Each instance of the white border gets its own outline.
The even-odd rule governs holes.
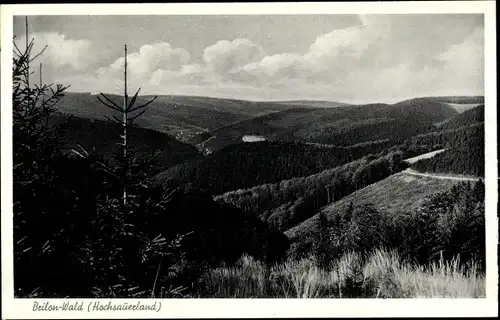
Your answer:
[[[431,2],[318,3],[233,3],[173,4],[83,4],[8,5],[1,7],[1,105],[1,168],[2,186],[1,190],[2,238],[2,319],[29,318],[156,318],[161,317],[178,318],[281,317],[300,317],[409,316],[498,316],[498,268],[497,263],[498,223],[496,212],[497,196],[496,99],[496,36],[495,27],[496,15],[494,1],[437,1]],[[216,299],[156,300],[163,304],[160,312],[33,312],[33,299],[13,299],[12,256],[12,169],[11,148],[12,144],[11,103],[11,67],[13,15],[199,15],[215,14],[219,15],[280,14],[359,14],[364,13],[383,13],[398,14],[413,13],[485,13],[485,100],[486,164],[485,173],[486,195],[487,281],[486,299],[396,299],[386,300],[364,299],[312,299],[308,300],[286,299]],[[116,303],[138,301],[127,299],[114,299]],[[76,302],[83,299],[68,299]]]

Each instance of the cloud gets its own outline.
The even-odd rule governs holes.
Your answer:
[[[203,56],[203,60],[208,68],[215,73],[225,75],[228,71],[251,62],[256,61],[262,58],[264,54],[264,50],[259,46],[255,44],[249,39],[242,39],[238,38],[231,41],[225,40],[219,41],[213,45],[207,47],[204,51]]]
[[[149,84],[157,87],[161,87],[161,85],[166,83],[195,84],[202,84],[204,83],[208,73],[203,69],[201,65],[197,64],[187,64],[182,66],[179,70],[174,71],[170,70],[158,69],[153,72],[149,80]]]
[[[329,85],[332,96],[361,97],[381,99],[405,95],[425,95],[439,88],[449,92],[456,88],[456,94],[468,89],[472,92],[482,91],[484,38],[483,30],[474,19],[469,19],[465,25],[454,26],[459,22],[463,22],[462,17],[447,17],[389,15],[360,16],[361,24],[348,28],[335,30],[317,37],[305,53],[282,53],[264,57],[260,60],[238,68],[232,78],[238,81],[254,84],[286,88],[292,84],[297,88],[305,88],[306,84]],[[442,26],[435,21],[443,19]]]
[[[144,45],[139,50],[128,55],[128,66],[131,75],[136,83],[160,89],[165,86],[175,84],[195,85],[220,83],[230,80],[230,71],[240,66],[259,59],[263,57],[264,53],[263,49],[248,39],[235,39],[230,41],[223,40],[205,48],[202,58],[202,64],[196,63],[190,63],[190,54],[187,50],[180,48],[173,48],[169,43],[160,43]],[[107,67],[100,68],[96,73],[100,77],[119,79],[122,75],[124,64],[124,58],[119,58]]]
[[[475,16],[362,15],[358,25],[321,34],[311,41],[305,52],[284,52],[273,54],[266,54],[263,48],[249,39],[222,40],[206,47],[200,55],[191,61],[191,54],[183,48],[175,48],[165,42],[144,45],[128,55],[129,76],[129,87],[144,87],[144,92],[157,93],[202,94],[247,97],[253,95],[258,99],[316,98],[320,99],[356,101],[393,101],[401,97],[442,94],[479,94],[483,92],[484,80],[484,34],[481,17]],[[121,90],[124,58],[118,58],[111,64],[98,70],[92,79],[106,88]]]
[[[34,42],[32,54],[38,54],[47,44],[47,46],[43,54],[37,58],[37,62],[43,62],[45,70],[47,68],[56,70],[65,67],[79,71],[84,71],[91,67],[90,64],[94,62],[95,60],[91,50],[91,41],[84,39],[69,39],[63,34],[52,32],[46,33],[36,33],[30,34],[30,39],[33,38]],[[22,50],[25,48],[26,38],[24,36],[15,40],[15,44]]]
[[[367,37],[365,28],[362,26],[357,26],[349,28],[336,30],[325,34],[318,36],[310,46],[307,52],[303,54],[295,53],[282,53],[264,57],[260,60],[240,67],[233,72],[236,74],[232,78],[244,81],[262,83],[273,83],[280,79],[288,79],[299,78],[309,83],[314,82],[322,83],[327,82],[333,82],[337,79],[348,73],[350,69],[359,62],[362,55],[370,46],[374,39]]]
[[[442,85],[459,90],[469,90],[484,91],[484,28],[477,28],[473,33],[464,39],[461,43],[451,46],[449,50],[439,55],[439,59],[444,63],[444,68],[443,76],[447,78],[447,82],[443,81]]]
[[[153,72],[157,70],[170,70],[179,71],[190,59],[190,53],[184,49],[180,48],[173,48],[169,43],[163,42],[143,45],[138,52],[129,53],[127,56],[127,67],[132,76],[148,76]],[[101,76],[117,74],[123,72],[125,57],[120,57],[107,67],[101,68],[97,71]]]

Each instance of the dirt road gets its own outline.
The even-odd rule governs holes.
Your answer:
[[[445,180],[464,181],[476,181],[480,180],[480,178],[474,177],[470,177],[455,175],[445,174],[441,174],[423,173],[415,171],[411,169],[407,169],[401,172],[403,172],[403,173],[416,176],[419,176],[432,178]]]
[[[408,163],[408,164],[412,164],[418,161],[423,159],[427,159],[431,158],[440,153],[445,151],[447,149],[439,149],[441,150],[437,150],[423,154],[420,155],[415,157],[409,158],[404,161]]]

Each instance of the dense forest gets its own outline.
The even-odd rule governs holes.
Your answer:
[[[203,133],[194,138],[191,142],[203,144],[204,148],[214,151],[220,150],[232,144],[239,143],[244,135],[261,135],[270,140],[295,141],[304,141],[345,146],[375,140],[399,138],[407,138],[413,135],[424,133],[435,130],[437,124],[455,115],[456,111],[446,104],[425,98],[420,98],[401,102],[393,105],[383,104],[350,105],[333,108],[294,108],[256,117],[238,122],[218,129]]]
[[[414,119],[409,119],[374,118],[367,120],[350,122],[344,125],[334,123],[330,126],[315,130],[306,137],[306,140],[326,144],[334,144],[344,146],[375,140],[390,139],[396,137],[404,139],[415,135],[431,131],[433,127],[431,123],[416,123]]]
[[[413,169],[421,172],[452,173],[484,177],[484,166],[485,161],[484,152],[484,145],[474,145],[470,147],[457,147],[448,149],[429,159],[424,159],[415,163],[410,167]]]
[[[484,145],[484,123],[477,123],[467,126],[463,126],[459,128],[447,130],[431,132],[426,134],[417,135],[408,139],[404,143],[405,146],[426,146],[437,150],[438,149],[449,147]]]
[[[468,110],[467,110],[462,113],[458,114],[444,122],[440,127],[443,130],[457,129],[458,128],[476,123],[480,123],[485,121],[484,109],[484,105],[480,105],[476,107]]]
[[[459,127],[458,129],[453,129],[417,136],[413,138],[409,141],[410,144],[429,145],[433,145],[435,149],[444,148],[448,149],[441,153],[429,159],[424,159],[417,162],[412,165],[413,169],[424,172],[451,173],[478,176],[484,176],[485,156],[485,148],[484,123],[476,123],[471,125]],[[473,116],[473,118],[467,117],[470,121],[465,123],[473,122],[477,118]],[[474,115],[473,111],[468,115]],[[474,111],[475,109],[469,110]]]
[[[386,154],[379,157],[371,156],[308,176],[286,180],[273,184],[266,184],[250,188],[252,189],[232,191],[215,198],[232,204],[240,208],[249,215],[258,216],[273,227],[279,230],[286,230],[310,217],[321,207],[338,200],[354,191],[406,168],[403,158],[403,154],[399,152]]]
[[[199,161],[189,161],[174,167],[157,176],[158,181],[164,181],[166,176],[181,184],[189,183],[194,187],[208,191],[215,195],[233,190],[249,188],[258,185],[268,183],[274,183],[295,177],[300,177],[309,175],[350,162],[372,152],[377,153],[384,149],[387,143],[386,141],[368,143],[351,147],[325,147],[297,142],[264,141],[266,142],[243,143],[232,145]]]

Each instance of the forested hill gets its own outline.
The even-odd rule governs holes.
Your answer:
[[[192,136],[230,124],[255,117],[296,107],[292,104],[282,104],[275,102],[261,102],[231,99],[189,96],[161,95],[148,107],[146,113],[136,120],[138,126],[170,134],[183,141],[190,140]],[[113,111],[103,105],[98,99],[98,95],[87,93],[66,92],[57,107],[59,112],[69,115],[73,115],[83,118],[100,120],[113,115]],[[107,96],[114,102],[121,106],[123,96],[110,94]],[[137,104],[142,104],[150,100],[152,96],[140,95],[137,99]]]
[[[385,151],[376,156],[368,156],[352,162],[305,177],[299,177],[275,183],[264,184],[250,189],[232,191],[216,197],[217,200],[229,203],[236,206],[251,216],[257,216],[277,230],[284,231],[312,216],[322,207],[336,201],[349,194],[372,183],[376,182],[404,169],[407,165],[402,161],[406,154],[402,152],[389,152]]]
[[[485,141],[484,122],[480,122],[465,126],[459,127],[458,129],[446,130],[429,134],[417,136],[411,139],[409,145],[426,145],[433,146],[433,149],[447,148],[444,152],[440,153],[429,159],[423,159],[412,164],[412,168],[421,172],[428,172],[454,174],[463,175],[484,176],[485,158]],[[472,109],[465,119],[479,119],[475,117],[482,110],[478,108],[477,113]]]
[[[415,136],[403,141],[399,139],[385,140],[359,145],[364,146],[371,145],[371,150],[360,148],[359,155],[371,153],[378,156],[367,156],[362,159],[316,173],[306,177],[297,177],[276,183],[268,183],[248,189],[239,189],[225,193],[217,198],[238,207],[250,215],[257,215],[262,219],[278,230],[285,230],[309,217],[322,207],[336,201],[349,194],[365,186],[378,181],[405,168],[401,160],[441,148],[449,148],[443,155],[453,154],[452,162],[445,163],[444,168],[449,168],[449,172],[474,174],[484,169],[484,155],[480,153],[484,145],[484,128],[482,124],[475,124],[457,129],[439,131]],[[422,161],[414,167],[419,171],[436,171],[422,167],[426,162]],[[463,153],[457,155],[456,149]]]
[[[119,134],[121,129],[117,124],[107,121],[82,118],[74,116],[69,116],[58,113],[54,116],[52,120],[60,132],[67,148],[77,148],[77,143],[80,144],[90,151],[105,156],[109,156],[118,150],[120,141]],[[156,152],[160,152],[155,159],[159,167],[165,169],[171,166],[190,160],[200,159],[202,156],[195,147],[177,140],[166,134],[153,130],[137,127],[131,130],[129,140],[129,145],[130,149],[138,152],[138,155],[145,154],[153,154]]]
[[[485,103],[484,96],[446,96],[442,97],[432,97],[427,99],[434,99],[437,101],[456,104],[483,104]]]
[[[423,141],[446,145],[448,148],[443,152],[431,158],[418,161],[412,165],[412,169],[422,172],[440,173],[466,175],[479,176],[484,176],[485,157],[484,106],[483,104],[455,116],[441,126],[443,134],[428,135],[429,140],[422,137],[416,139],[422,143]],[[442,138],[446,136],[450,137],[447,140]]]
[[[403,174],[397,174],[354,193],[342,200],[323,209],[320,213],[289,230],[285,233],[292,242],[290,257],[303,257],[309,255],[311,251],[323,253],[333,256],[355,250],[367,251],[380,246],[395,249],[402,257],[411,259],[420,263],[449,259],[460,256],[460,260],[480,257],[478,267],[483,269],[485,265],[483,260],[484,254],[484,184],[480,181],[473,184],[431,178],[410,176]],[[325,235],[325,230],[330,231],[329,243],[321,242],[321,237]]]
[[[414,136],[406,140],[404,144],[408,146],[414,146],[429,147],[435,150],[447,147],[453,147],[478,144],[484,146],[484,123],[476,123],[468,126],[463,126],[455,129],[436,131],[431,132]]]
[[[244,189],[267,183],[274,183],[295,177],[301,177],[316,173],[326,169],[332,168],[362,157],[370,153],[377,153],[387,148],[388,141],[379,141],[346,147],[322,147],[298,142],[266,141],[265,142],[243,143],[232,145],[206,157],[202,160],[186,162],[173,167],[156,177],[161,182],[170,177],[182,184],[190,183],[197,188],[207,190],[215,195],[238,189]]]
[[[431,158],[427,159],[423,159],[413,164],[411,168],[420,172],[426,172],[452,174],[465,175],[484,177],[484,168],[485,164],[484,149],[484,145],[470,148],[468,147],[457,147],[448,149],[443,152],[438,154]]]
[[[195,137],[191,142],[198,143],[205,141],[202,146],[215,152],[231,144],[239,143],[244,135],[261,135],[270,140],[304,141],[345,146],[368,141],[384,139],[391,139],[395,137],[405,138],[435,130],[435,124],[443,121],[454,116],[457,112],[446,103],[422,98],[404,101],[393,105],[383,104],[351,105],[332,108],[295,108],[257,117],[220,128]]]
[[[456,115],[443,123],[440,128],[444,130],[454,129],[476,123],[484,122],[485,118],[484,109],[484,105],[481,105],[465,111],[462,113]]]

